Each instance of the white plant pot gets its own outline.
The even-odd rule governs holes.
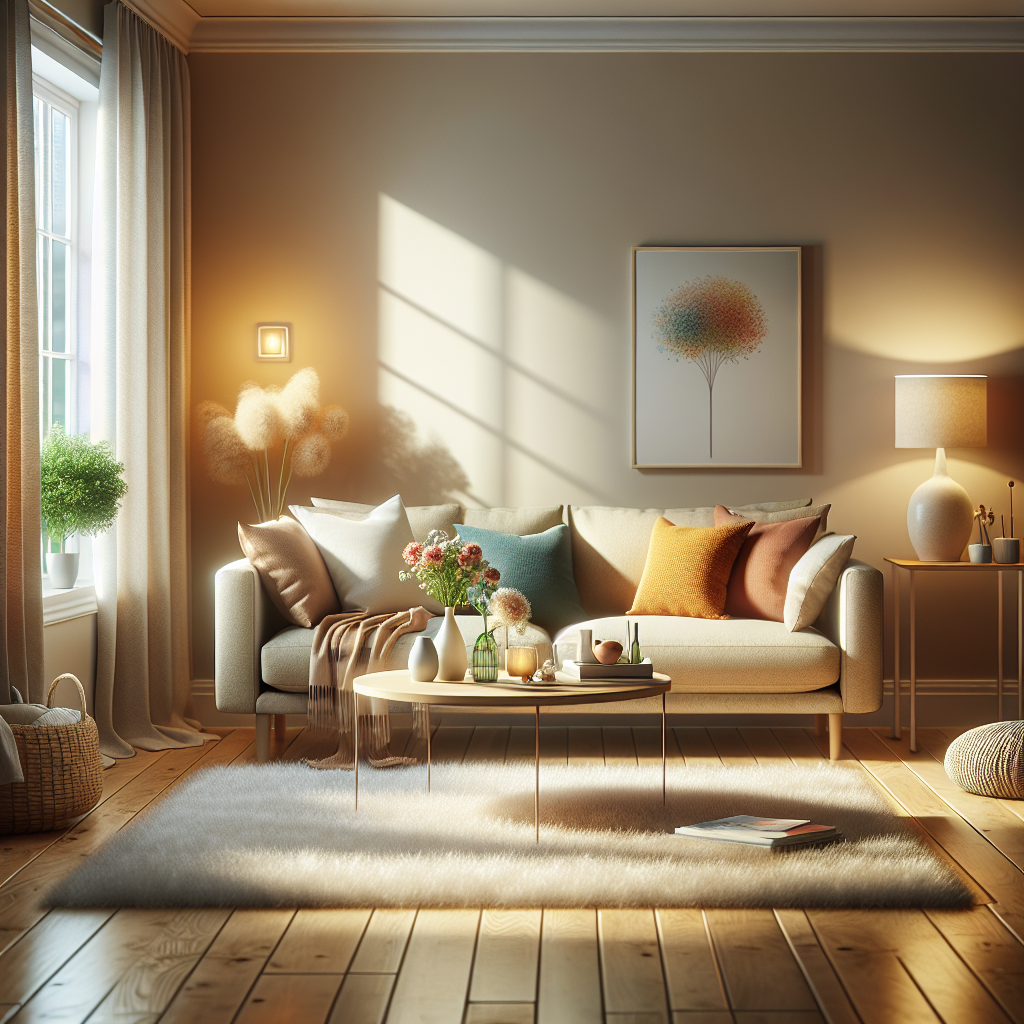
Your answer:
[[[434,681],[437,677],[439,666],[438,652],[432,639],[424,636],[416,637],[407,663],[412,681],[423,682]]]
[[[437,681],[459,682],[464,681],[468,667],[465,641],[455,620],[454,609],[446,606],[443,623],[434,641],[438,659]]]
[[[79,570],[79,552],[70,553],[47,553],[46,559],[51,588],[60,590],[73,589]]]

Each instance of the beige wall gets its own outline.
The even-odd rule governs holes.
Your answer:
[[[587,503],[668,506],[807,496],[835,503],[830,525],[859,535],[856,554],[879,566],[884,555],[911,555],[904,514],[911,491],[930,473],[929,453],[893,449],[893,374],[905,372],[989,373],[990,446],[951,453],[951,472],[977,500],[1005,511],[1006,479],[1024,472],[1024,225],[1021,120],[1024,108],[1024,58],[1017,55],[192,55],[194,214],[193,402],[211,397],[231,406],[241,382],[280,383],[302,365],[318,368],[327,400],[347,406],[354,426],[324,478],[293,487],[296,501],[314,493],[372,502],[400,491],[409,503],[459,496],[484,504]],[[637,471],[630,468],[630,246],[655,243],[807,244],[804,469],[797,471]],[[922,675],[942,678],[994,677],[995,598],[992,581],[929,581],[921,586]],[[245,492],[209,483],[193,445],[194,676],[212,678],[213,574],[238,553],[234,523],[252,512]],[[294,362],[283,368],[253,362],[254,324],[280,318],[294,324]]]

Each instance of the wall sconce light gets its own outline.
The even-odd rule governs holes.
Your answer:
[[[257,334],[257,348],[256,359],[262,361],[288,362],[291,358],[289,340],[289,325],[283,324],[259,324]]]

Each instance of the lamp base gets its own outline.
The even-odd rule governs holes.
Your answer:
[[[947,475],[944,448],[937,448],[934,475],[918,487],[911,497],[907,516],[908,528],[911,542],[920,561],[959,561],[971,534],[974,509],[970,498],[965,489]]]

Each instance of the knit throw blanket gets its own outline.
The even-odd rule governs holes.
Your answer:
[[[305,761],[315,769],[352,769],[354,765],[354,715],[359,714],[360,745],[373,767],[387,767],[419,763],[415,758],[392,755],[389,749],[390,729],[387,700],[354,694],[353,681],[355,675],[386,671],[389,657],[399,638],[406,633],[423,631],[431,615],[421,606],[403,612],[373,615],[363,612],[346,612],[326,617],[314,631],[309,672],[308,724],[314,736],[338,737],[338,750],[327,758]],[[413,727],[418,738],[426,739],[425,705],[413,704]],[[371,641],[366,673],[356,673],[366,641]]]

